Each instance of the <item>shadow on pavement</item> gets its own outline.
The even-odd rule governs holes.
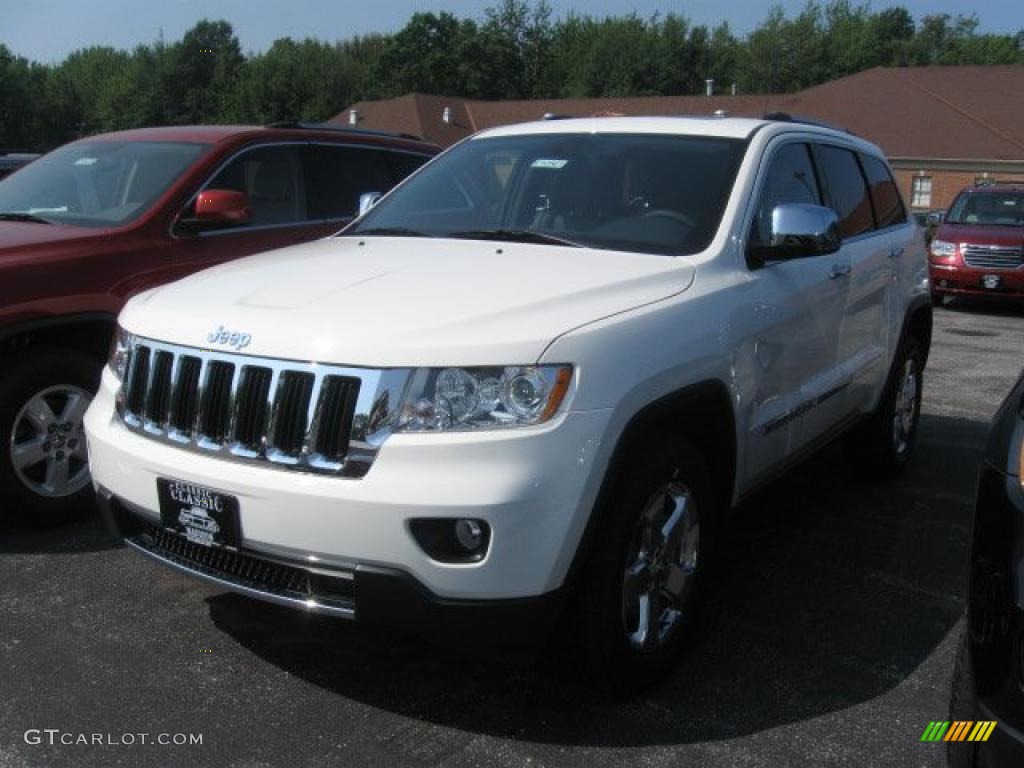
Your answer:
[[[38,525],[0,520],[0,555],[7,553],[28,554],[32,553],[63,554],[86,553],[116,548],[120,545],[107,531],[97,513],[91,513],[87,517],[70,523],[59,525]]]
[[[986,315],[996,317],[1024,317],[1024,300],[1009,300],[1005,299],[985,301],[981,299],[957,297],[948,300],[941,308],[937,307],[936,311],[948,311],[969,313],[975,315]]]
[[[873,699],[897,686],[926,660],[960,618],[974,481],[987,427],[982,421],[923,414],[917,451],[910,469],[897,481],[874,485],[855,478],[838,446],[828,449],[740,507],[726,528],[722,563],[697,634],[672,679],[654,692],[629,702],[613,702],[593,692],[566,651],[545,658],[534,668],[507,667],[483,655],[440,649],[389,631],[304,615],[230,594],[209,598],[210,615],[217,627],[264,660],[323,689],[403,716],[466,731],[513,739],[566,745],[637,746],[726,739],[839,710]]]

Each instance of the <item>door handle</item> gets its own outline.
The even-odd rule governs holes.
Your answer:
[[[889,253],[890,258],[897,258],[903,255],[904,251],[904,247],[900,246],[891,246]]]
[[[829,279],[835,279],[849,275],[851,268],[850,264],[837,263],[832,265],[829,275]]]

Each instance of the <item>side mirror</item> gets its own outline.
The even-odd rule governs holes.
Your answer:
[[[246,195],[240,191],[220,189],[210,189],[200,192],[195,201],[193,215],[180,218],[176,224],[182,234],[196,234],[204,231],[246,224],[250,221],[251,213]]]
[[[198,196],[195,203],[195,219],[201,222],[215,224],[244,224],[249,221],[251,213],[246,195],[240,191],[220,189],[209,189],[201,192]]]
[[[361,216],[371,209],[381,198],[382,194],[379,192],[368,192],[360,195],[359,200],[358,216]]]
[[[810,204],[784,203],[776,206],[772,212],[770,243],[753,248],[754,254],[762,264],[767,261],[809,257],[834,253],[842,246],[837,214],[830,208]]]

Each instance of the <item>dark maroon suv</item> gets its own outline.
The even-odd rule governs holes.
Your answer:
[[[87,507],[91,491],[81,420],[99,378],[119,310],[132,294],[230,259],[330,235],[354,218],[364,194],[385,192],[437,153],[438,148],[409,137],[294,123],[263,127],[204,126],[145,129],[91,137],[58,148],[0,181],[0,516],[45,520],[59,519]]]
[[[976,296],[1024,299],[1024,186],[973,186],[961,191],[934,236],[930,246],[930,273],[932,294],[937,303],[945,296]]]

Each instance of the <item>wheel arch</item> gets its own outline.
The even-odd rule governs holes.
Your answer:
[[[718,512],[723,514],[731,507],[737,472],[737,452],[736,419],[728,387],[719,379],[709,379],[689,385],[646,404],[631,416],[619,433],[602,478],[596,499],[563,584],[571,588],[578,580],[607,511],[607,504],[620,472],[637,444],[655,433],[667,433],[692,442],[705,459],[711,472]]]
[[[106,356],[116,324],[116,315],[104,312],[92,312],[38,319],[0,329],[0,358],[13,355],[29,348],[41,346],[80,350],[102,360]]]
[[[929,296],[918,296],[907,308],[902,326],[899,342],[899,349],[908,335],[913,335],[921,344],[924,359],[922,363],[927,364],[933,332],[933,308]]]

